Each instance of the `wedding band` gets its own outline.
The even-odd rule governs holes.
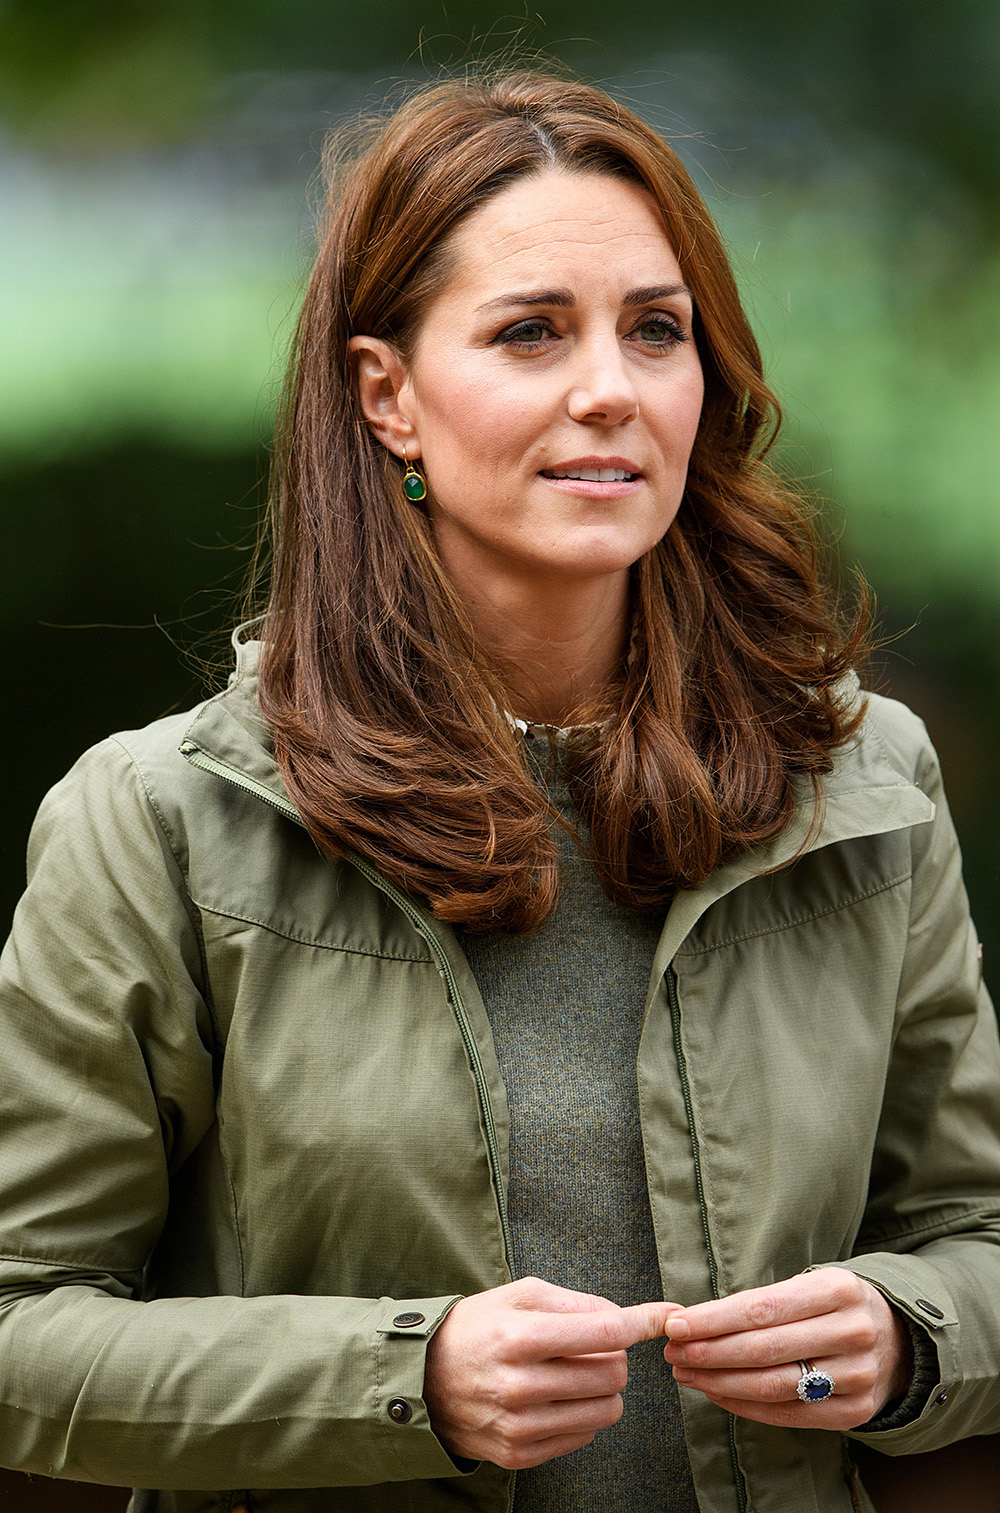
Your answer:
[[[797,1394],[800,1400],[806,1403],[814,1403],[822,1401],[832,1395],[835,1389],[834,1379],[826,1372],[817,1369],[812,1361],[798,1361],[802,1373],[797,1384]]]

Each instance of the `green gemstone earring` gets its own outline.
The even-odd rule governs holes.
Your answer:
[[[406,499],[412,503],[418,503],[425,499],[427,494],[427,485],[424,477],[407,458],[406,449],[404,445],[403,458],[406,468],[402,482],[403,489]]]

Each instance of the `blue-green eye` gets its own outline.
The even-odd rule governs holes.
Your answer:
[[[664,314],[646,316],[636,328],[636,333],[640,340],[657,345],[669,345],[686,340],[685,334],[675,320]]]
[[[540,319],[527,319],[503,330],[496,340],[501,344],[519,348],[528,348],[539,345],[551,333],[547,322]]]

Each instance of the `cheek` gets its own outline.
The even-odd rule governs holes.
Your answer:
[[[471,433],[480,434],[488,427],[500,446],[503,438],[511,440],[527,437],[537,432],[543,421],[544,410],[536,393],[508,380],[500,381],[476,376],[454,386],[452,391],[453,415],[460,414]]]
[[[683,383],[678,386],[677,401],[679,409],[683,412],[692,426],[697,425],[704,399],[704,380],[700,363],[695,363]]]
[[[435,393],[433,402],[425,408],[420,437],[430,460],[435,453],[443,463],[446,458],[457,464],[484,471],[497,470],[537,450],[544,454],[547,446],[538,437],[544,426],[536,402],[512,391],[510,386],[462,378],[454,373],[444,378]]]
[[[675,394],[672,404],[664,411],[665,435],[674,448],[689,453],[694,443],[701,417],[704,395],[704,386],[700,373]]]
[[[699,369],[697,381],[693,387],[690,408],[690,426],[692,441],[700,423],[704,403],[705,389],[703,377]]]

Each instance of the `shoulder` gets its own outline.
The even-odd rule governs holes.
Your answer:
[[[103,791],[123,797],[132,785],[139,791],[151,785],[162,788],[182,783],[188,766],[180,752],[184,734],[205,705],[199,705],[157,720],[142,728],[114,732],[84,751],[46,797],[43,806],[59,801],[97,799]]]
[[[274,769],[270,733],[257,704],[258,641],[242,638],[250,627],[244,624],[233,633],[235,665],[224,687],[190,708],[156,720],[141,728],[118,731],[85,752],[45,801],[77,802],[86,795],[98,800],[103,793],[116,805],[144,795],[155,808],[174,811],[196,810],[218,788],[189,762],[191,733],[198,731],[201,740],[221,749],[236,767],[257,764],[270,776]]]
[[[43,852],[54,850],[81,854],[89,836],[91,848],[123,860],[137,849],[147,849],[158,830],[168,842],[170,828],[164,816],[190,808],[190,772],[180,750],[183,734],[197,714],[197,708],[163,718],[142,729],[114,733],[83,752],[63,778],[43,797],[29,838],[28,869],[31,874]]]

